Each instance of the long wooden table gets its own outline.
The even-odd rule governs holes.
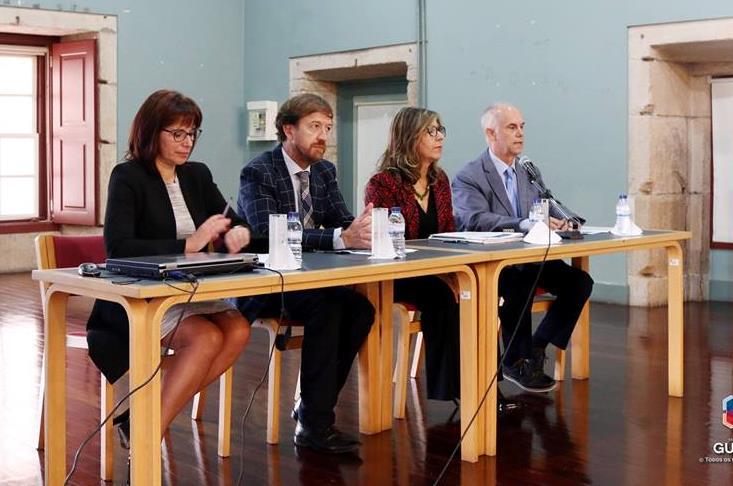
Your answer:
[[[453,272],[457,275],[463,298],[460,303],[462,372],[466,378],[461,385],[463,430],[478,404],[477,310],[476,303],[477,284],[474,271],[465,264],[470,253],[444,250],[417,251],[404,261],[388,261],[371,260],[361,255],[304,254],[304,271],[284,272],[283,282],[278,275],[263,271],[233,276],[220,276],[201,279],[193,301],[277,293],[283,284],[286,291],[359,284],[377,309],[375,323],[359,355],[360,431],[367,434],[377,433],[392,426],[383,420],[391,411],[391,279]],[[126,311],[130,322],[130,390],[150,377],[160,360],[160,320],[170,306],[189,300],[188,294],[159,282],[144,281],[127,285],[115,285],[111,280],[80,277],[74,269],[33,271],[33,278],[49,284],[46,297],[48,311],[45,326],[46,393],[45,400],[45,484],[62,484],[66,473],[65,381],[66,358],[65,344],[67,299],[71,295],[80,295],[120,303]],[[160,373],[131,397],[131,484],[157,485],[161,483],[160,428]],[[475,463],[482,448],[479,429],[473,426],[465,436],[462,458]],[[380,354],[381,349],[390,349],[389,368]],[[383,396],[382,389],[390,389],[389,400]],[[176,286],[187,287],[183,282]]]
[[[684,300],[683,257],[681,242],[691,238],[691,233],[683,231],[663,231],[647,230],[642,236],[628,237],[616,237],[606,233],[585,236],[584,240],[565,240],[560,244],[551,246],[547,253],[547,260],[570,258],[574,265],[587,271],[589,267],[589,256],[660,248],[666,251],[668,278],[668,388],[670,396],[683,397],[683,304]],[[497,339],[498,327],[498,280],[501,270],[511,265],[541,261],[545,257],[546,247],[541,245],[528,245],[521,242],[505,243],[494,245],[462,244],[448,244],[431,240],[423,240],[414,244],[426,250],[448,247],[455,250],[470,251],[474,258],[470,264],[476,273],[478,284],[478,338],[479,350],[478,377],[480,401],[497,371],[498,353]],[[572,378],[585,380],[590,374],[589,358],[590,332],[588,304],[582,312],[571,339]],[[496,456],[497,406],[497,387],[495,382],[487,394],[475,424],[481,431],[482,454]]]
[[[394,279],[455,272],[460,286],[461,382],[461,432],[465,434],[461,449],[461,459],[474,463],[481,454],[496,455],[496,386],[491,387],[473,425],[466,429],[497,369],[498,275],[508,265],[541,261],[545,254],[545,247],[527,245],[520,242],[489,246],[448,244],[421,239],[407,246],[421,251],[410,254],[405,261],[371,261],[360,255],[304,254],[304,271],[285,272],[283,284],[286,291],[359,284],[377,310],[375,323],[359,355],[360,431],[368,435],[392,428],[392,288]],[[151,374],[160,360],[160,319],[170,306],[188,300],[188,295],[158,282],[144,282],[123,286],[104,280],[79,277],[74,270],[33,271],[33,278],[50,284],[47,294],[48,317],[45,324],[45,360],[54,366],[46,366],[45,471],[47,484],[61,484],[65,475],[65,366],[66,302],[69,295],[82,295],[117,302],[125,308],[130,321],[130,387],[136,386]],[[547,259],[572,258],[575,265],[587,269],[589,256],[608,253],[663,248],[667,252],[669,312],[669,395],[681,397],[683,392],[683,262],[680,242],[691,237],[690,232],[650,231],[639,237],[619,238],[605,234],[552,246],[547,253]],[[159,375],[131,398],[132,450],[131,477],[133,484],[160,485],[160,379]],[[202,279],[194,301],[280,292],[280,277],[258,271],[252,274]],[[585,307],[572,338],[572,376],[581,379],[589,377],[589,313]]]

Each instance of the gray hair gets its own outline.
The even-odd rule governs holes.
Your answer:
[[[503,102],[497,102],[487,107],[482,114],[480,119],[483,132],[488,128],[497,129],[499,124],[499,116],[502,111],[511,108],[516,108],[511,104]]]

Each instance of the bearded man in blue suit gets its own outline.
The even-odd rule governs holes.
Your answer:
[[[286,101],[279,110],[276,121],[280,145],[259,155],[241,170],[238,204],[238,214],[247,216],[253,228],[262,234],[268,234],[269,215],[299,212],[303,228],[303,249],[327,250],[371,247],[371,205],[356,219],[348,210],[338,187],[334,164],[323,159],[328,138],[333,126],[333,111],[325,99],[313,94],[301,94]],[[293,411],[293,417],[297,422],[294,440],[295,445],[327,453],[352,452],[358,448],[359,440],[335,428],[334,407],[358,351],[369,332],[374,319],[374,308],[365,297],[345,287],[285,293],[285,308],[289,318],[304,322],[304,335],[301,353],[301,396]],[[244,315],[253,320],[260,317],[274,317],[280,315],[280,295],[239,299],[239,308]]]

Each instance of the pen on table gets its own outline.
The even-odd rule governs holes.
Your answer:
[[[453,243],[464,244],[468,244],[471,242],[464,240],[440,240],[441,242],[446,243]]]

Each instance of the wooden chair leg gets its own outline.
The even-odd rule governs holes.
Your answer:
[[[45,370],[46,366],[45,353],[42,359],[41,378],[39,386],[39,418],[38,435],[37,450],[43,450],[45,445],[45,436],[44,438],[45,430],[44,428],[45,410],[44,406],[45,402]]]
[[[279,416],[280,394],[281,358],[281,352],[276,349],[273,353],[272,360],[270,364],[268,382],[267,441],[268,444],[279,444]]]
[[[219,411],[218,434],[218,455],[221,457],[230,457],[231,435],[231,428],[232,392],[233,374],[233,367],[229,367],[219,378]]]
[[[103,481],[113,481],[114,461],[114,428],[111,418],[104,425],[100,435],[100,476]],[[100,421],[107,417],[114,407],[114,389],[104,376],[100,374]]]
[[[417,333],[410,374],[410,377],[414,379],[418,377],[423,367],[425,357],[425,353],[423,343],[423,332]]]
[[[409,314],[403,305],[397,305],[393,307],[393,320],[398,342],[397,347],[397,354],[393,378],[395,385],[394,390],[393,417],[400,419],[405,418],[405,410],[408,375],[407,377],[408,368],[410,341],[410,329]]]
[[[560,381],[564,380],[565,372],[565,364],[566,354],[565,350],[559,349],[559,347],[556,351],[556,357],[554,373],[554,378],[556,381]]]
[[[201,390],[194,396],[191,414],[191,419],[197,421],[202,418],[205,406],[206,396],[206,390],[205,388]]]

